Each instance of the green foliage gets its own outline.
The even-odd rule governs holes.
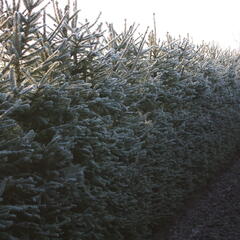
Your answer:
[[[103,32],[101,24],[87,22],[83,24],[78,21],[77,1],[61,10],[56,1],[52,1],[54,8],[54,17],[46,14],[44,5],[41,10],[36,10],[43,4],[41,0],[20,0],[9,5],[0,0],[0,67],[0,231],[0,239],[79,240],[150,239],[152,229],[159,225],[163,229],[189,195],[208,182],[222,165],[227,164],[231,156],[239,147],[240,134],[238,54],[232,52],[224,51],[216,47],[203,44],[197,47],[186,38],[173,39],[169,34],[166,41],[157,43],[156,31],[145,33],[139,37],[134,36],[137,28],[133,25],[118,34],[111,25],[107,25],[108,32]],[[46,24],[47,18],[53,21],[54,29],[48,28]],[[23,3],[25,10],[20,10],[20,3]],[[38,20],[43,16],[43,27]]]

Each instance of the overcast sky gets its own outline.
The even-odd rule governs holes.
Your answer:
[[[158,37],[163,38],[168,31],[174,36],[186,36],[188,32],[195,42],[204,40],[205,42],[214,41],[224,48],[230,47],[239,49],[240,45],[240,0],[149,0],[145,1],[137,0],[78,0],[78,5],[81,10],[80,15],[80,20],[87,18],[90,20],[95,19],[101,10],[102,14],[101,21],[106,22],[113,23],[117,29],[123,27],[125,17],[130,24],[134,22],[140,23],[142,32],[148,26],[153,27],[153,13],[156,13],[156,18]],[[61,0],[58,2],[62,3],[67,2],[67,0]]]

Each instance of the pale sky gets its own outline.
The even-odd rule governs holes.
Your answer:
[[[214,41],[224,48],[240,48],[240,0],[146,0],[148,1],[140,0],[78,0],[78,6],[81,10],[80,15],[80,19],[83,23],[85,18],[91,20],[95,19],[101,11],[102,15],[100,19],[101,22],[106,22],[113,23],[116,29],[123,30],[124,20],[125,18],[130,25],[134,22],[139,23],[141,27],[139,29],[140,32],[144,32],[147,26],[153,27],[153,13],[156,13],[156,21],[158,37],[164,38],[167,32],[177,37],[179,34],[184,37],[189,33],[195,43],[203,41],[208,42]],[[62,4],[68,0],[58,0]]]

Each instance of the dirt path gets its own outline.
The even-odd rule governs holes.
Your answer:
[[[155,236],[154,240],[240,240],[240,157],[225,173],[218,177],[216,181],[211,184],[208,189],[195,201],[191,205],[182,216],[178,218],[168,234],[168,238],[158,235]]]

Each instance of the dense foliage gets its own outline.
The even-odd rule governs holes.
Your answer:
[[[77,1],[61,10],[56,1],[52,1],[54,8],[54,16],[46,14],[43,0],[13,0],[12,5],[0,0],[0,203],[0,239],[5,240],[71,240],[150,239],[152,229],[156,226],[164,228],[180,208],[190,194],[208,182],[219,168],[229,161],[230,157],[239,148],[240,132],[240,124],[238,54],[230,51],[224,51],[215,46],[203,44],[196,46],[187,38],[174,39],[169,34],[166,40],[157,42],[156,30],[136,37],[136,26],[125,27],[122,33],[118,34],[110,23],[104,31],[101,24],[78,21]],[[52,28],[47,26],[51,19],[53,23]]]

